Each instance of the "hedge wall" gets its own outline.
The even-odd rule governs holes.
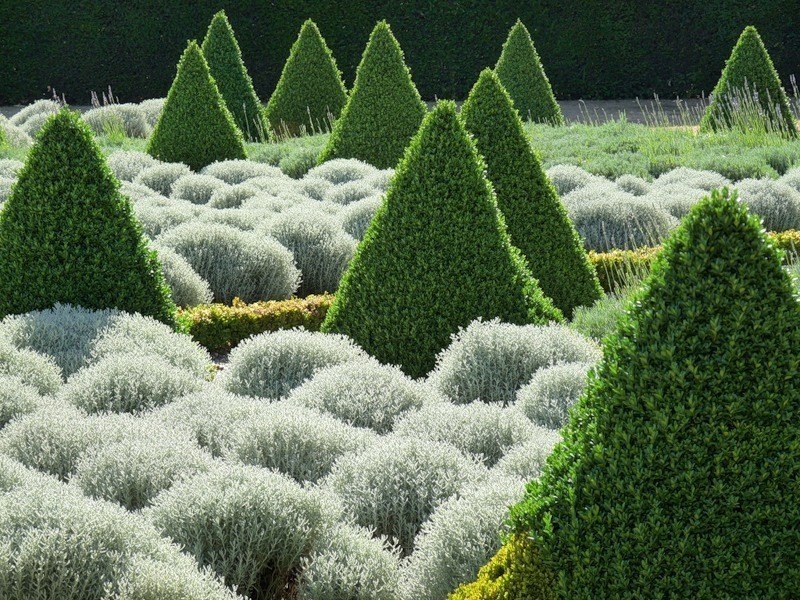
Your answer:
[[[122,4],[105,0],[72,0],[68,2],[28,0],[0,2],[0,22],[3,26],[0,78],[0,105],[27,102],[46,96],[50,85],[74,104],[88,104],[91,90],[104,91],[109,84],[122,102],[165,96],[188,38],[201,40],[214,13],[224,8],[236,33],[258,95],[266,102],[273,90],[290,49],[305,18],[314,19],[333,52],[349,86],[369,34],[377,21],[386,18],[402,47],[422,98],[464,98],[483,68],[494,66],[509,29],[519,17],[528,26],[558,99],[651,98],[655,92],[664,98],[685,97],[711,91],[735,42],[745,26],[755,24],[787,88],[789,74],[800,73],[800,17],[796,0],[723,0],[648,2],[632,0],[540,0],[523,3],[514,0],[441,2],[433,0],[402,1],[272,0],[206,0],[182,1],[128,0]]]

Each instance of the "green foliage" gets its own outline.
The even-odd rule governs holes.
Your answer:
[[[755,27],[749,25],[743,31],[732,51],[713,93],[700,125],[701,131],[711,131],[724,128],[756,126],[779,132],[789,137],[797,137],[797,127],[786,95],[772,61]]]
[[[347,93],[334,57],[321,35],[317,25],[309,18],[303,25],[297,39],[293,45],[277,86],[266,107],[266,116],[272,129],[281,134],[296,135],[303,133],[314,133],[328,130],[331,120],[338,118],[347,100]]]
[[[176,76],[170,89],[162,112],[147,145],[147,152],[157,159],[169,162],[183,162],[196,171],[215,161],[246,158],[243,138],[210,73],[208,64],[196,42],[190,41],[179,62]]]
[[[0,216],[0,312],[2,316],[49,308],[58,302],[99,309],[112,308],[149,315],[170,325],[174,322],[175,308],[155,253],[149,249],[129,201],[119,193],[119,183],[108,168],[88,126],[74,112],[64,109],[45,124]]]
[[[781,267],[780,254],[767,240],[757,219],[725,188],[700,202],[667,242],[648,279],[604,347],[604,358],[589,383],[540,479],[529,484],[527,499],[512,509],[512,528],[541,542],[560,577],[561,598],[790,598],[800,585],[796,554],[800,516],[800,448],[795,442],[800,431],[800,393],[791,375],[800,367],[800,314],[789,275]]]
[[[537,278],[544,294],[569,318],[577,306],[590,305],[602,295],[600,284],[589,262],[581,240],[555,190],[543,170],[539,160],[532,150],[511,100],[495,73],[488,69],[482,72],[461,110],[465,128],[475,136],[478,150],[486,160],[488,177],[495,189],[499,207],[505,218],[512,244],[521,250],[533,275]]]
[[[565,125],[564,116],[555,98],[549,81],[544,71],[538,54],[528,31],[522,21],[518,20],[511,29],[495,68],[495,72],[513,101],[515,108],[524,119],[554,125]]]
[[[263,119],[261,103],[253,87],[252,81],[243,62],[240,49],[232,28],[224,10],[215,14],[209,26],[201,48],[211,74],[237,126],[244,134],[247,140],[253,142],[266,141],[267,128]]]
[[[334,158],[356,158],[381,169],[393,168],[401,158],[407,145],[418,129],[427,110],[411,78],[411,74],[405,64],[402,49],[385,21],[380,21],[373,30],[357,70],[353,89],[339,119],[335,122],[328,144],[319,157],[319,164]]]
[[[335,300],[321,330],[347,334],[381,362],[398,365],[409,375],[420,378],[433,368],[437,353],[451,342],[449,337],[478,317],[499,319],[519,324],[561,320],[561,314],[541,292],[518,250],[512,247],[490,183],[485,179],[483,161],[456,114],[455,104],[444,100],[426,118],[397,169],[386,196],[342,280]]]

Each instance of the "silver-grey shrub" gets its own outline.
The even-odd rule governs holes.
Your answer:
[[[50,117],[52,113],[39,113],[31,116],[18,126],[21,130],[31,138],[35,138],[46,122]]]
[[[328,473],[336,459],[347,453],[359,451],[375,442],[377,435],[370,430],[356,428],[343,423],[332,417],[304,407],[283,401],[269,405],[262,411],[241,424],[239,431],[228,443],[223,455],[230,461],[277,470],[300,482],[315,482]]]
[[[58,103],[48,99],[38,100],[22,109],[16,113],[9,119],[11,123],[16,126],[22,126],[33,117],[40,116],[47,117],[58,112],[61,109]]]
[[[58,393],[58,398],[82,409],[89,413],[112,412],[140,413],[173,401],[179,397],[201,389],[202,383],[193,373],[178,369],[161,357],[145,354],[128,353],[109,355],[75,373]]]
[[[228,365],[218,380],[225,389],[236,394],[275,399],[283,397],[313,375],[319,369],[348,362],[367,359],[367,354],[350,339],[343,335],[310,332],[301,328],[259,334],[246,339],[231,351]]]
[[[731,181],[718,173],[706,170],[698,170],[685,167],[679,167],[664,173],[654,180],[653,187],[659,187],[664,185],[681,184],[707,191],[718,188],[731,185]]]
[[[0,177],[0,209],[10,196],[11,190],[15,181],[14,179]]]
[[[256,467],[222,464],[213,470],[179,482],[158,496],[150,508],[145,509],[144,513],[162,533],[177,542],[203,566],[209,566],[230,585],[235,585],[241,593],[261,598],[276,598],[299,566],[331,524],[331,516],[319,496],[308,492],[288,477]]]
[[[497,320],[487,321],[476,320],[453,336],[453,341],[437,358],[437,366],[429,376],[429,382],[454,402],[463,404],[478,400],[508,404],[514,402],[517,390],[529,381],[535,372],[542,368],[561,362],[596,362],[600,356],[600,350],[597,344],[580,334],[560,325],[537,326],[533,325],[524,326],[501,323]]]
[[[589,363],[572,362],[574,363],[558,364],[541,369],[534,374],[529,383],[522,387],[517,393],[516,407],[535,424],[552,429],[559,429],[565,425],[568,418],[569,409],[576,403],[585,390],[588,372],[593,365]]]
[[[166,98],[157,98],[153,99],[148,99],[143,101],[138,105],[143,112],[148,123],[151,127],[155,127],[156,124],[165,104]]]
[[[298,182],[298,191],[309,199],[321,202],[325,200],[326,196],[334,189],[335,184],[325,179],[314,177],[309,177],[307,176]]]
[[[0,375],[10,375],[17,376],[25,384],[32,386],[42,395],[52,395],[59,389],[62,383],[62,377],[61,370],[52,358],[28,349],[17,349],[5,339],[0,339]]]
[[[335,292],[344,271],[348,266],[358,242],[342,230],[340,223],[334,218],[307,205],[301,205],[280,214],[271,224],[269,228],[270,234],[293,253],[295,261],[303,276],[297,295],[303,296],[328,292]]]
[[[208,206],[219,209],[234,208],[239,208],[244,201],[260,193],[258,188],[248,183],[233,185],[227,185],[214,190],[208,201]]]
[[[157,251],[163,274],[171,289],[173,302],[180,307],[190,307],[211,302],[213,298],[213,294],[209,285],[191,266],[186,259],[170,248],[156,244],[150,244],[151,250]]]
[[[304,560],[298,584],[298,600],[397,600],[399,591],[400,565],[397,551],[386,543],[385,539],[374,538],[368,530],[347,524],[338,524],[324,536],[312,554]]]
[[[24,163],[18,160],[12,159],[0,159],[0,177],[14,179],[17,177],[18,172],[24,165]]]
[[[8,144],[13,148],[29,148],[33,143],[32,137],[25,132],[22,128],[13,124],[4,116],[0,114],[0,132],[3,136],[7,144]]]
[[[629,174],[625,174],[618,177],[615,181],[616,186],[623,191],[636,196],[641,196],[646,194],[650,188],[650,183],[642,178]]]
[[[800,167],[796,167],[789,170],[779,179],[779,181],[788,185],[799,192],[800,192]]]
[[[586,186],[591,182],[600,178],[589,173],[577,165],[556,165],[548,169],[546,173],[548,177],[560,196],[564,196],[576,189]]]
[[[735,184],[739,194],[739,199],[747,205],[749,210],[760,217],[765,229],[777,232],[800,229],[800,192],[784,182],[767,179],[744,179]]]
[[[381,196],[374,195],[359,200],[347,206],[342,213],[342,226],[345,231],[357,240],[363,239],[365,233],[375,214],[380,207],[383,200]]]
[[[299,404],[325,412],[350,425],[369,428],[381,434],[391,431],[397,417],[413,410],[418,410],[426,399],[438,395],[433,389],[409,378],[397,367],[382,365],[375,360],[344,363],[319,370],[311,378],[291,392],[289,399]]]
[[[227,209],[212,209],[208,210],[197,219],[198,223],[218,224],[231,227],[246,232],[255,232],[260,236],[260,232],[256,232],[256,228],[263,226],[270,222],[274,215],[263,211],[253,210],[244,210],[240,208],[231,208]]]
[[[520,479],[503,476],[493,476],[474,490],[470,490],[464,495],[451,498],[437,508],[423,525],[415,543],[415,550],[403,566],[401,578],[401,599],[406,600],[441,600],[461,584],[474,580],[480,568],[494,555],[501,545],[501,531],[508,516],[508,508],[520,500],[525,494],[525,482]]]
[[[35,411],[42,399],[37,390],[31,386],[27,385],[18,377],[11,375],[0,375],[0,430],[4,427],[11,421],[19,416],[31,413]]]
[[[377,189],[376,187],[366,180],[357,180],[334,186],[328,193],[324,200],[341,205],[348,205],[352,203],[377,194],[381,194],[381,190]]]
[[[95,135],[101,136],[122,131],[126,137],[145,139],[152,133],[152,127],[149,123],[143,110],[136,104],[126,103],[122,104],[111,104],[91,109],[82,115],[83,119],[89,124]]]
[[[378,170],[374,166],[356,159],[333,159],[313,168],[306,174],[306,178],[323,179],[333,184],[338,185],[361,179],[375,174]]]
[[[147,168],[160,164],[159,161],[148,154],[138,151],[117,151],[110,154],[107,159],[108,165],[117,178],[124,182],[132,182],[140,172]]]
[[[215,192],[220,190],[229,188],[230,186],[221,180],[208,175],[190,173],[179,178],[172,186],[171,198],[190,201],[194,204],[207,204]]]
[[[530,481],[539,477],[548,457],[552,452],[555,445],[561,441],[561,436],[558,431],[546,428],[536,427],[536,433],[525,442],[509,450],[503,458],[494,466],[492,471],[519,478],[524,481]]]
[[[570,210],[574,207],[579,207],[597,201],[627,202],[636,200],[636,196],[621,189],[612,182],[604,178],[597,176],[593,176],[585,185],[575,188],[568,193],[564,194],[562,198],[565,206]]]
[[[377,534],[387,536],[402,549],[406,556],[414,550],[414,540],[420,528],[435,509],[453,495],[459,493],[486,475],[486,469],[467,458],[454,447],[443,443],[399,437],[393,434],[382,438],[361,453],[346,455],[338,460],[324,483],[341,497],[345,510],[362,526],[375,530]]]
[[[642,198],[646,200],[668,212],[672,216],[677,219],[680,219],[687,214],[698,201],[708,194],[706,191],[700,188],[692,187],[683,183],[671,183],[652,187],[650,192]]]
[[[155,191],[165,196],[171,196],[173,185],[183,176],[191,173],[190,167],[182,163],[160,163],[156,165],[142,169],[136,176],[133,181],[145,185]]]
[[[262,300],[277,300],[289,298],[298,287],[300,274],[294,263],[292,253],[275,240],[223,225],[207,223],[185,223],[170,230],[158,238],[159,243],[171,248],[186,258],[189,263],[210,285],[216,301],[230,304],[236,296],[247,303]]]
[[[155,239],[162,234],[178,226],[193,220],[198,214],[194,205],[186,201],[167,201],[173,204],[165,207],[158,198],[147,198],[134,202],[134,213],[141,224],[144,232],[151,239]]]
[[[202,174],[214,177],[232,185],[238,184],[253,178],[266,176],[273,177],[286,177],[278,168],[267,164],[244,160],[235,159],[216,162],[209,164],[201,170]]]

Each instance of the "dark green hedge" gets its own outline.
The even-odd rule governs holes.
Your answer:
[[[800,13],[795,0],[707,0],[703,2],[668,2],[541,0],[535,2],[462,0],[458,2],[409,1],[257,0],[196,0],[192,2],[131,0],[121,3],[96,0],[76,0],[66,3],[37,0],[0,2],[0,21],[3,25],[3,58],[0,62],[0,105],[27,102],[45,96],[50,85],[74,104],[88,104],[91,90],[102,91],[110,84],[122,102],[166,95],[178,60],[189,39],[202,39],[214,13],[224,8],[237,35],[243,57],[261,99],[269,98],[301,25],[308,17],[316,21],[350,87],[370,31],[381,18],[387,20],[405,53],[407,63],[423,98],[464,98],[483,68],[495,65],[510,27],[520,18],[529,29],[558,99],[650,97],[657,91],[663,98],[708,93],[714,86],[741,31],[748,25],[756,26],[787,88],[789,75],[798,71],[797,49],[800,45]]]

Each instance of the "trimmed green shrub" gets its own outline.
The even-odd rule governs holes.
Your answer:
[[[791,280],[781,266],[780,255],[767,240],[757,219],[724,188],[697,205],[667,242],[649,276],[613,335],[604,343],[604,357],[590,381],[540,479],[529,484],[527,498],[511,510],[511,526],[546,554],[559,578],[558,596],[569,598],[713,597],[760,598],[791,597],[800,584],[795,552],[800,518],[800,448],[794,443],[800,431],[800,391],[787,373],[795,373],[800,363],[800,314]]]
[[[410,72],[405,64],[402,49],[385,21],[379,21],[372,32],[357,70],[353,88],[339,119],[335,123],[326,147],[318,158],[318,164],[334,158],[356,158],[381,169],[392,168],[397,164],[428,110],[412,81]]]
[[[524,263],[524,258],[511,244],[491,186],[484,175],[482,159],[457,116],[454,102],[440,102],[424,121],[401,162],[385,198],[342,279],[337,295],[321,330],[347,334],[382,362],[399,366],[409,375],[420,378],[433,368],[436,354],[448,344],[452,334],[478,317],[499,318],[517,324],[562,319],[560,311],[544,296]]]
[[[255,142],[267,141],[268,132],[263,114],[262,105],[253,87],[252,81],[243,62],[241,52],[232,28],[224,10],[216,13],[210,23],[201,47],[202,52],[207,62],[210,73],[216,83],[220,93],[237,126],[248,141]]]
[[[277,85],[266,107],[266,116],[273,131],[283,135],[298,135],[329,130],[331,122],[338,118],[347,100],[347,92],[334,58],[315,23],[310,18],[302,25],[297,39],[293,44]]]
[[[147,145],[147,152],[157,159],[168,162],[183,162],[196,172],[214,161],[246,158],[243,137],[226,105],[214,80],[210,74],[208,64],[196,42],[190,41],[178,64],[177,74],[171,86],[162,112]]]
[[[513,101],[514,106],[523,119],[554,125],[565,125],[564,116],[555,98],[549,81],[545,73],[539,56],[528,31],[524,24],[519,19],[510,30],[494,70],[497,76]]]
[[[721,129],[737,127],[743,128],[756,127],[770,131],[777,131],[788,137],[797,137],[797,127],[786,95],[772,61],[755,27],[749,25],[743,31],[732,51],[719,80],[712,93],[710,102],[700,123],[700,131],[715,131]]]
[[[149,250],[128,200],[119,193],[119,183],[109,170],[88,126],[77,113],[64,109],[49,120],[37,140],[0,215],[0,312],[2,316],[49,308],[58,302],[99,309],[112,308],[149,315],[169,324],[174,323],[175,308],[155,253]]]
[[[534,277],[538,280],[543,292],[568,319],[576,306],[589,306],[603,294],[597,277],[589,262],[581,240],[554,188],[543,171],[540,161],[533,151],[509,96],[493,71],[486,69],[481,74],[461,110],[461,116],[467,129],[475,136],[477,148],[486,161],[488,179],[493,183],[499,208],[504,216],[512,244],[521,250]]]

